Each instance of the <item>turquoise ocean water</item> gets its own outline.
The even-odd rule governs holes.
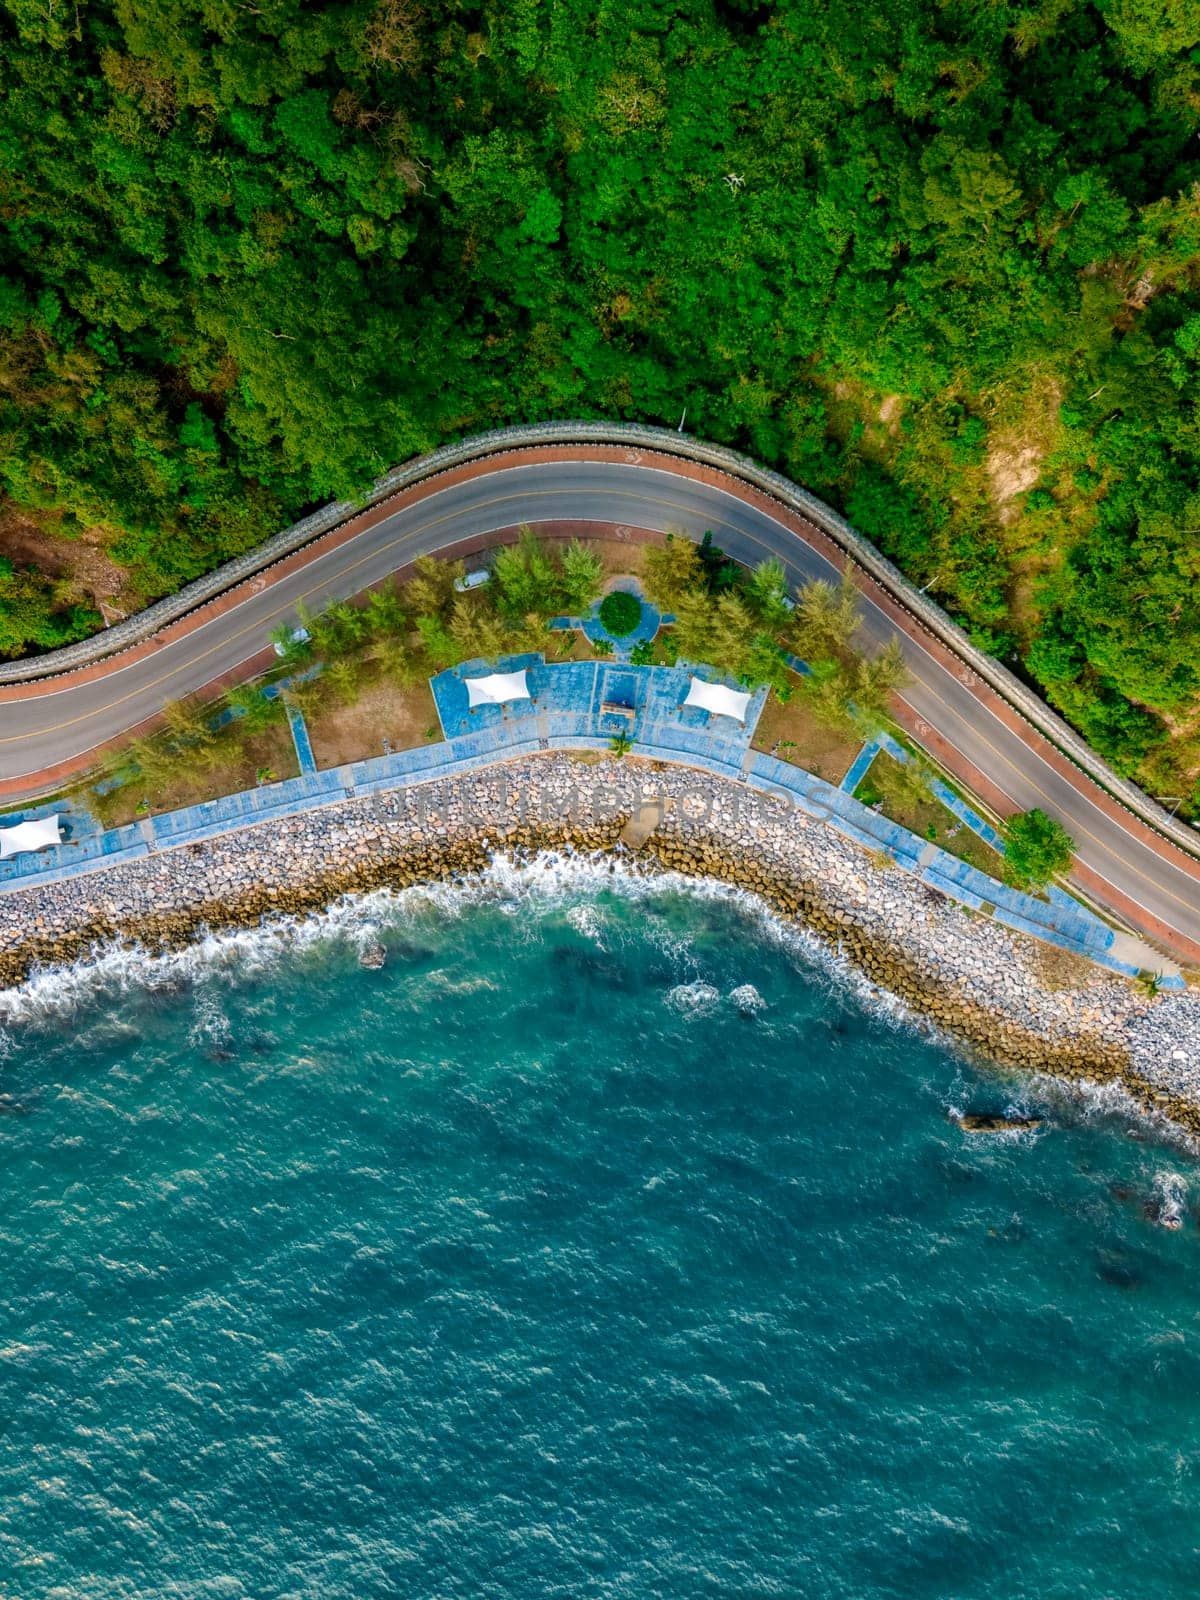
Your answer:
[[[372,900],[296,934],[234,938],[158,964],[116,959],[4,997],[0,1111],[0,1594],[7,1600],[586,1597],[1183,1597],[1200,1583],[1200,1235],[1189,1207],[1200,1186],[1188,1155],[1111,1104],[1083,1104],[976,1069],[902,1024],[747,902],[725,893],[629,886],[599,870],[497,870],[481,888]],[[971,1140],[946,1119],[949,1109],[1045,1108],[1037,1133]],[[358,965],[364,939],[388,947],[382,971]]]

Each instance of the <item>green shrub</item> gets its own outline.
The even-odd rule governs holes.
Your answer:
[[[599,620],[607,632],[614,637],[623,637],[633,632],[641,620],[642,606],[637,597],[624,591],[616,590],[604,597],[599,610]]]
[[[1010,818],[1004,830],[1006,851],[1003,877],[1007,883],[1019,889],[1032,892],[1045,888],[1055,875],[1069,867],[1074,850],[1074,841],[1062,825],[1038,808]]]

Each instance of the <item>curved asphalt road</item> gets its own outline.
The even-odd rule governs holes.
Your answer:
[[[102,745],[156,714],[164,703],[198,690],[262,652],[271,629],[292,616],[300,599],[316,610],[331,599],[353,595],[424,554],[521,523],[591,521],[656,531],[679,530],[700,538],[708,528],[731,556],[750,565],[772,554],[782,560],[793,582],[838,578],[833,565],[780,520],[731,490],[615,455],[612,460],[560,460],[502,463],[433,491],[264,585],[245,584],[238,602],[143,656],[118,657],[89,680],[34,686],[0,704],[0,782],[29,778],[28,792],[36,792],[40,773]],[[1021,810],[1037,805],[1062,819],[1076,840],[1078,862],[1122,900],[1135,903],[1200,951],[1200,867],[1168,844],[1151,845],[1130,818],[1122,822],[1087,778],[1058,770],[979,700],[965,668],[952,669],[919,639],[901,636],[912,677],[903,697],[913,711]],[[863,634],[879,644],[896,632],[894,622],[869,598],[865,601]]]

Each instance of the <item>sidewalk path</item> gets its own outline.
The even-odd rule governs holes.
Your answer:
[[[684,765],[767,792],[802,815],[828,824],[971,910],[1126,975],[1163,967],[1150,950],[1123,936],[1064,894],[1043,901],[1014,891],[862,805],[847,792],[750,746],[764,696],[753,702],[745,726],[680,705],[694,667],[642,668],[598,662],[546,664],[541,656],[528,655],[502,660],[501,670],[528,669],[531,701],[467,711],[464,679],[487,669],[483,662],[463,664],[433,679],[434,696],[449,737],[441,743],[381,756],[232,795],[105,832],[84,832],[69,845],[8,861],[0,892],[51,883],[161,850],[189,846],[247,826],[273,822],[355,796],[383,793],[546,750],[573,749],[609,750],[612,737],[604,707],[615,692],[627,696],[635,711],[633,754]],[[1181,986],[1172,968],[1168,986]]]
[[[770,555],[782,560],[791,582],[837,578],[845,558],[829,537],[776,499],[725,471],[652,450],[610,445],[565,444],[502,452],[447,471],[362,514],[124,655],[53,680],[0,689],[0,793],[16,798],[40,792],[85,766],[93,750],[156,717],[164,702],[270,665],[269,633],[303,601],[315,607],[380,581],[424,552],[469,555],[531,523],[552,534],[600,533],[630,540],[677,530],[699,538],[708,529],[732,557],[751,565]],[[903,724],[953,776],[1001,816],[1038,806],[1062,821],[1077,842],[1077,877],[1088,893],[1188,961],[1200,964],[1200,863],[1166,840],[1088,778],[867,574],[855,572],[864,596],[863,641],[872,647],[899,633],[911,677],[897,711]]]

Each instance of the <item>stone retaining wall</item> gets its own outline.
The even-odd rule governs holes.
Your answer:
[[[145,641],[162,628],[293,553],[361,511],[452,468],[501,452],[574,443],[609,443],[666,452],[714,467],[764,491],[806,518],[838,544],[848,558],[870,574],[917,623],[967,663],[1005,702],[1105,791],[1146,824],[1200,860],[1200,837],[1130,782],[1116,774],[1076,732],[1000,662],[976,648],[960,627],[833,509],[786,478],[729,449],[671,431],[646,425],[567,421],[497,430],[442,448],[399,467],[378,480],[360,503],[332,503],[274,536],[266,542],[101,634],[36,659],[0,664],[0,684],[36,681],[94,663]]]
[[[398,888],[482,871],[496,850],[526,856],[541,850],[617,851],[621,829],[652,798],[660,798],[666,815],[639,855],[624,857],[636,871],[671,871],[723,880],[761,896],[780,916],[808,927],[878,986],[898,996],[909,1010],[998,1062],[1068,1078],[1121,1081],[1140,1102],[1200,1134],[1200,997],[1190,994],[1150,999],[1126,983],[967,912],[818,823],[734,782],[647,762],[547,754],[404,790],[353,800],[38,889],[12,892],[0,901],[0,984],[15,985],[35,967],[86,957],[107,944],[137,942],[150,951],[178,948],[206,929],[256,925],[266,916],[312,912],[342,894],[385,886]]]

